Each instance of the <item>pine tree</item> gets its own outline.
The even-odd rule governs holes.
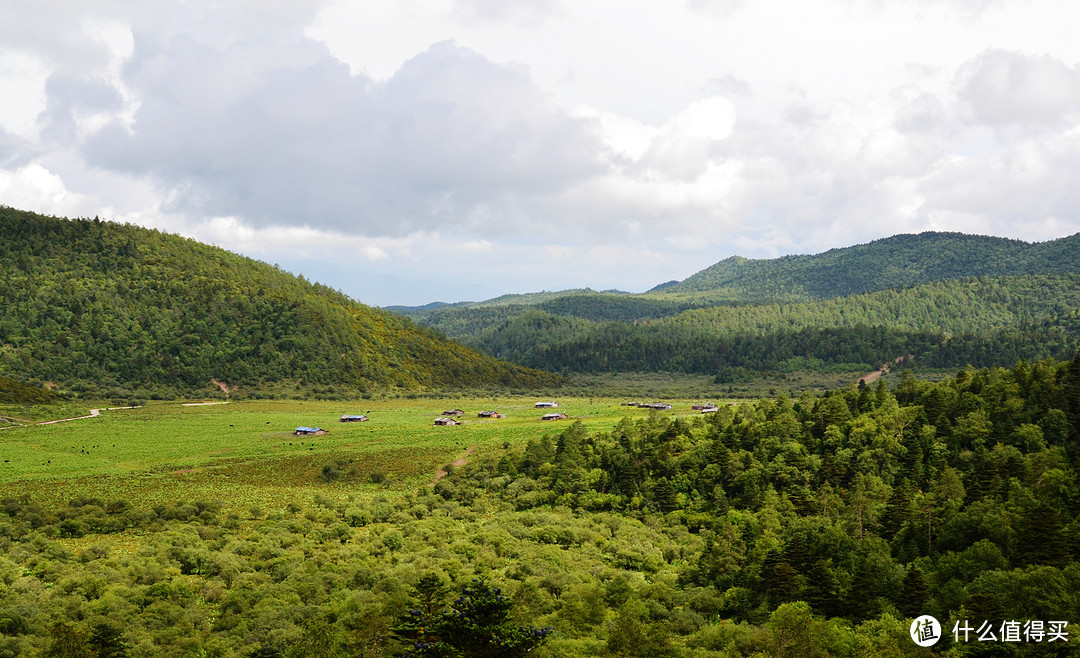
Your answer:
[[[915,618],[925,613],[928,596],[927,586],[923,572],[917,565],[911,564],[907,570],[896,600],[898,610],[904,615],[910,618]]]
[[[1019,524],[1013,561],[1018,567],[1038,564],[1061,567],[1070,560],[1070,551],[1064,532],[1064,527],[1058,510],[1043,504],[1032,506],[1025,514]]]

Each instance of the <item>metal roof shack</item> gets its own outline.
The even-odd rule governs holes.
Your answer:
[[[564,413],[550,413],[548,414],[544,414],[541,418],[541,420],[546,421],[562,419],[566,419],[569,417]]]
[[[342,415],[339,422],[362,422],[370,420],[366,415],[361,414],[359,415]]]
[[[671,410],[673,405],[659,402],[652,402],[650,403],[644,403],[638,404],[638,408],[646,408],[654,410]]]
[[[299,426],[292,433],[297,436],[320,435],[324,435],[328,434],[328,431],[317,427]]]
[[[459,425],[461,422],[453,418],[445,417],[439,417],[434,420],[434,425],[439,426]]]
[[[450,409],[442,412],[443,416],[460,416],[464,414],[464,411],[460,409]]]
[[[555,408],[559,407],[559,403],[552,401],[543,401],[535,403],[535,408]]]
[[[482,411],[478,413],[478,417],[485,418],[505,418],[505,414],[498,413],[497,411]]]

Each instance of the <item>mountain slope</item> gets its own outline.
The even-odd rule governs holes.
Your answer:
[[[0,375],[54,381],[75,390],[169,396],[208,389],[213,378],[245,390],[302,386],[327,394],[367,392],[383,386],[405,389],[480,387],[492,386],[522,388],[555,384],[559,378],[503,362],[444,339],[402,317],[354,302],[341,293],[262,263],[187,239],[142,228],[92,220],[64,220],[0,206]]]
[[[1009,277],[961,279],[795,304],[740,304],[688,310],[672,316],[638,322],[591,322],[579,318],[561,317],[535,310],[487,329],[467,339],[468,344],[516,362],[557,371],[588,372],[672,371],[713,374],[736,368],[758,371],[818,369],[843,366],[855,369],[878,365],[899,355],[913,355],[918,363],[934,367],[993,366],[1046,357],[1070,358],[1080,344],[1080,324],[1076,309],[1080,307],[1080,274],[1053,274]]]
[[[1005,276],[1040,273],[1080,273],[1080,234],[1044,243],[1030,243],[1002,238],[954,233],[926,232],[915,235],[899,235],[856,246],[834,249],[817,255],[796,255],[773,259],[753,260],[735,256],[724,260],[680,282],[663,284],[652,291],[667,293],[710,293],[710,297],[749,302],[819,300],[902,286],[975,276]]]
[[[666,336],[686,333],[673,327],[688,323],[704,340],[732,318],[772,313],[767,306],[829,300],[878,291],[973,277],[1006,277],[1022,275],[1080,273],[1080,234],[1040,244],[993,237],[931,232],[914,235],[902,235],[818,254],[759,260],[730,257],[686,279],[662,284],[645,294],[613,294],[582,290],[507,296],[488,301],[398,310],[422,325],[432,327],[454,339],[492,354],[545,368],[578,370],[589,367],[594,355],[613,369],[627,369],[626,355],[599,354],[595,347],[569,350],[558,357],[546,348],[571,341],[590,341],[604,333],[641,335],[658,330]],[[676,366],[658,355],[666,350],[649,338],[650,349],[641,353],[653,355],[633,360],[640,365],[644,359],[650,369]],[[924,329],[935,335],[942,328],[926,322],[918,328],[905,321],[904,332]],[[883,319],[867,318],[867,326],[886,326],[898,330]],[[846,315],[859,314],[856,308],[827,311]],[[762,332],[761,328],[746,327],[746,331]],[[797,315],[819,313],[802,309]]]

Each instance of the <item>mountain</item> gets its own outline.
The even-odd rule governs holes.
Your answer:
[[[137,395],[146,397],[205,394],[216,386],[239,387],[243,393],[350,395],[385,389],[535,388],[557,384],[561,378],[500,361],[453,342],[398,315],[359,304],[339,292],[265,264],[196,241],[143,228],[101,221],[52,218],[0,206],[0,369],[0,375],[21,379],[50,380],[69,390],[107,396]]]
[[[640,295],[598,293],[588,290],[522,295],[407,312],[412,318],[470,346],[511,361],[559,372],[599,372],[676,371],[698,373],[730,372],[732,368],[760,370],[875,366],[898,355],[915,355],[923,365],[952,368],[967,365],[997,365],[1046,356],[1068,357],[1077,345],[1076,305],[1080,302],[1080,234],[1042,244],[949,232],[898,236],[818,254],[763,260],[730,257],[680,282],[668,282]]]
[[[1043,243],[1031,243],[1003,238],[956,233],[926,232],[915,235],[899,235],[860,245],[835,249],[817,255],[796,255],[773,259],[752,260],[737,256],[730,257],[680,282],[662,284],[649,292],[678,293],[709,293],[710,298],[750,302],[819,300],[934,281],[983,276],[1005,276],[1040,273],[1080,273],[1080,234]]]
[[[816,301],[788,304],[744,304],[699,308],[664,317],[633,322],[597,322],[532,310],[462,340],[480,349],[518,363],[551,370],[589,373],[654,371],[717,374],[742,369],[755,372],[836,369],[852,370],[871,369],[898,356],[914,356],[914,363],[937,368],[997,366],[1046,357],[1071,358],[1080,344],[1080,274],[1054,274],[951,280]]]
[[[597,292],[585,289],[503,296],[482,302],[465,302],[435,307],[398,307],[394,309],[453,338],[476,346],[479,334],[533,311],[596,322],[615,321],[636,323],[676,315],[692,309],[748,304],[807,302],[965,277],[996,277],[1029,274],[1080,273],[1080,234],[1044,243],[1030,243],[1010,239],[954,233],[927,232],[916,235],[899,235],[865,244],[831,250],[820,254],[755,260],[732,256],[682,281],[668,281],[643,294]]]

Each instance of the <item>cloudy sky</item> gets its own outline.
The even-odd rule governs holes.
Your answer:
[[[504,293],[584,287],[638,291],[688,275],[734,253],[754,258],[816,252],[904,232],[952,230],[1042,241],[1080,231],[1080,72],[1080,3],[1050,0],[399,0],[393,2],[286,0],[4,0],[0,13],[0,204],[62,216],[98,216],[179,233],[296,271],[374,305],[481,299]]]

